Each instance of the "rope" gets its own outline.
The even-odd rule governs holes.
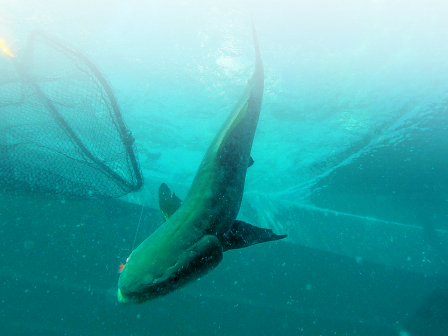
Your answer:
[[[144,204],[147,202],[143,202],[145,203],[142,205],[142,207],[139,220],[138,223],[135,235],[132,247],[131,252],[135,249],[134,248],[137,236],[139,230],[140,224],[141,221],[144,208],[145,205]]]

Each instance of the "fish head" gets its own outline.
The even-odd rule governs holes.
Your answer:
[[[122,270],[118,285],[118,292],[117,294],[119,303],[142,303],[165,295],[201,277],[217,266],[223,258],[223,252],[221,243],[214,235],[205,235],[194,243],[185,248],[180,248],[184,244],[172,242],[165,242],[162,244],[148,244],[142,243],[130,256],[126,265]]]

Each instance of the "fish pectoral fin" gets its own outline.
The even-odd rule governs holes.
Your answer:
[[[171,195],[171,191],[165,183],[162,183],[160,187],[159,188],[159,206],[162,214],[166,222],[177,210],[180,206],[181,206],[182,202],[173,192]]]
[[[227,234],[223,235],[220,239],[223,246],[223,251],[234,249],[238,249],[265,242],[279,240],[284,238],[288,235],[278,235],[274,233],[271,229],[266,229],[257,227],[240,220],[235,220],[234,225],[233,223],[231,230]]]
[[[249,157],[249,162],[248,167],[251,167],[254,163],[254,161],[252,157]]]

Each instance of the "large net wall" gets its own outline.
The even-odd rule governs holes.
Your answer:
[[[141,172],[133,148],[134,139],[124,123],[114,95],[108,83],[98,69],[84,56],[37,30],[30,35],[26,52],[22,58],[1,59],[0,67],[0,193],[14,193],[37,194],[53,197],[71,196],[84,197],[118,197],[140,188],[142,184]]]

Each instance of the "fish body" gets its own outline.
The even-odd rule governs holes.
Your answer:
[[[254,72],[238,102],[214,138],[201,163],[186,197],[183,202],[174,195],[164,183],[159,190],[159,202],[162,213],[166,220],[156,231],[142,242],[131,254],[120,275],[118,286],[118,300],[122,303],[139,303],[165,295],[202,276],[217,266],[223,258],[223,252],[231,249],[240,248],[267,241],[282,239],[287,235],[275,235],[271,230],[258,228],[247,223],[236,220],[242,200],[247,169],[253,162],[250,154],[262,103],[264,84],[264,73],[256,31],[252,24],[254,38],[256,62]]]

